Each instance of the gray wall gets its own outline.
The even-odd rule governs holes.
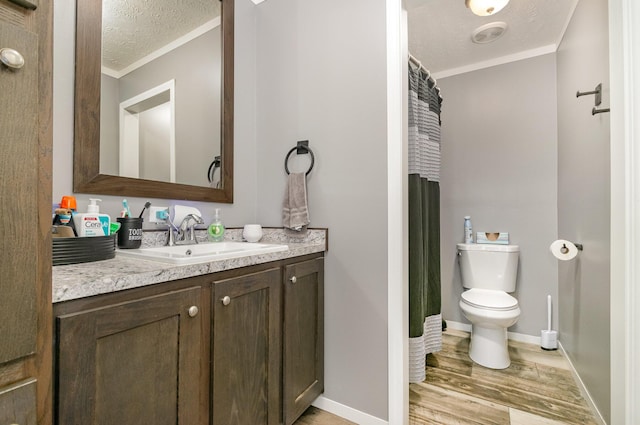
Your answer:
[[[200,209],[207,223],[212,220],[215,208],[222,208],[224,221],[227,226],[239,226],[256,221],[257,181],[255,142],[255,48],[256,44],[255,29],[255,5],[249,0],[236,0],[235,43],[235,120],[234,127],[235,137],[234,162],[235,180],[234,203],[230,205],[187,201],[127,197],[132,211],[140,211],[147,199],[157,206],[167,206],[177,204],[194,206]],[[61,0],[54,3],[54,133],[53,160],[53,202],[58,203],[62,195],[72,195],[73,122],[74,64],[74,46],[75,0]],[[103,199],[101,211],[117,218],[122,207],[122,197],[88,194],[74,194],[78,200],[78,209],[85,212],[89,197],[97,197]]]
[[[298,140],[309,139],[317,161],[308,181],[311,226],[330,228],[330,247],[326,261],[325,284],[325,397],[384,420],[388,415],[387,362],[387,181],[385,1],[359,0],[269,0],[258,5],[258,127],[258,219],[264,224],[281,226],[281,207],[286,179],[283,163],[285,156]],[[303,171],[308,163],[302,157],[297,165],[292,161],[291,169]]]
[[[558,219],[559,237],[584,244],[584,249],[574,261],[561,263],[559,271],[560,319],[560,340],[605,420],[610,421],[610,177],[610,135],[609,114],[591,115],[591,109],[594,105],[594,96],[575,97],[576,91],[590,91],[599,83],[603,84],[604,93],[602,107],[609,107],[609,90],[607,2],[598,0],[580,0],[557,54],[558,68],[558,144]]]
[[[557,166],[556,69],[555,54],[541,56],[437,80],[443,94],[442,121],[441,232],[443,315],[446,320],[468,323],[460,310],[458,303],[463,289],[456,257],[456,243],[463,241],[463,217],[470,214],[475,231],[509,232],[510,243],[519,245],[521,250],[515,296],[519,301],[522,313],[518,322],[509,331],[540,337],[540,329],[546,328],[546,296],[552,295],[555,305],[557,298],[557,264],[547,248],[557,235]]]

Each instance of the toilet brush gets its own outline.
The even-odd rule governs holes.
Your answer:
[[[541,330],[541,348],[545,350],[557,350],[557,331],[551,330],[551,295],[547,295],[547,318],[548,323],[547,330]]]

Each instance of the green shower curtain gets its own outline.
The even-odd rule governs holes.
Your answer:
[[[440,259],[440,189],[439,185],[440,165],[440,107],[442,100],[438,90],[425,72],[419,69],[413,69],[410,62],[409,69],[409,182],[409,304],[410,382],[422,382],[425,378],[426,354],[441,350],[442,344],[441,288]]]

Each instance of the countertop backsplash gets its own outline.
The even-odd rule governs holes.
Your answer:
[[[327,229],[315,229],[311,228],[301,233],[281,228],[274,228],[262,227],[263,235],[259,242],[262,243],[275,243],[279,244],[296,243],[316,243],[322,240],[327,244],[326,250],[328,250],[328,233]],[[168,237],[168,231],[160,229],[144,229],[141,248],[148,248],[161,246],[165,245]],[[244,228],[227,228],[225,231],[224,240],[231,241],[244,241],[242,234]],[[208,234],[206,229],[196,228],[196,237],[199,242],[208,242]]]

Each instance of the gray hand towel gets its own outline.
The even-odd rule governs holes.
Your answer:
[[[307,201],[306,178],[305,173],[292,173],[288,175],[287,186],[285,193],[283,204],[283,228],[290,229],[297,231],[302,231],[310,222]]]

